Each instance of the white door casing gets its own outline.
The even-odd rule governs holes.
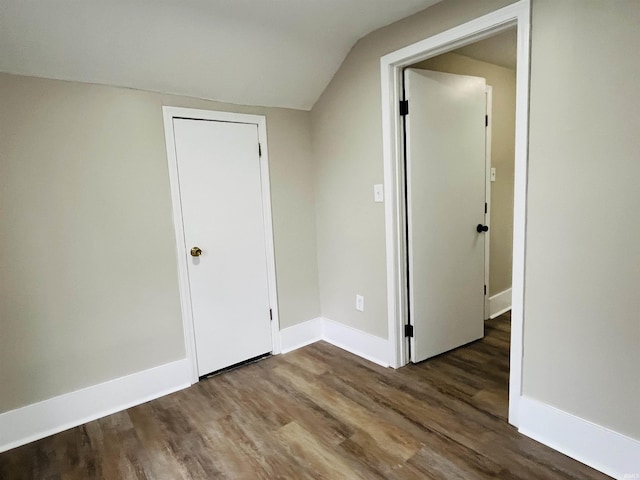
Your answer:
[[[406,117],[409,284],[410,317],[415,331],[411,341],[412,362],[418,362],[484,337],[485,234],[477,231],[477,227],[485,225],[485,145],[486,83],[484,78],[412,69],[405,71],[405,92],[410,111]]]
[[[186,352],[192,363],[194,383],[202,375],[266,353],[279,353],[280,349],[269,184],[265,118],[261,116],[168,107],[164,107],[165,129],[174,214]],[[195,246],[202,248],[202,256],[192,257],[189,250]],[[259,156],[258,143],[263,151]]]
[[[380,59],[382,128],[385,203],[385,218],[387,277],[387,301],[389,348],[389,364],[397,369],[408,362],[408,342],[404,334],[408,308],[406,257],[404,182],[405,178],[402,141],[403,133],[399,103],[402,96],[402,70],[413,64],[489,37],[512,27],[517,26],[516,119],[515,150],[514,211],[511,337],[509,395],[509,422],[517,427],[522,388],[524,306],[525,248],[528,147],[528,127],[530,35],[531,0],[521,0],[490,13],[387,54]]]

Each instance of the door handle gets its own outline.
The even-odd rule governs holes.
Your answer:
[[[480,233],[487,232],[489,229],[489,227],[485,225],[479,224],[478,224],[476,228],[477,232]]]
[[[196,257],[198,257],[202,255],[202,251],[198,246],[191,248],[190,252],[191,256]]]

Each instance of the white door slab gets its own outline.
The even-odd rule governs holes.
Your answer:
[[[186,252],[178,252],[187,258],[189,285],[194,327],[198,375],[204,375],[272,351],[267,264],[258,145],[258,127],[254,124],[173,118],[173,124]],[[202,252],[200,256],[191,256],[190,249],[198,247]]]
[[[415,329],[411,342],[411,358],[413,362],[421,361],[483,337],[484,323],[485,235],[477,231],[477,226],[485,223],[485,121],[486,103],[484,79],[408,68],[405,72],[405,91],[410,110],[406,118],[407,166],[407,192],[410,320]]]

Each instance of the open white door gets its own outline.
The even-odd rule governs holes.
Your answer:
[[[411,361],[418,362],[478,339],[484,336],[484,321],[485,235],[477,230],[485,224],[485,118],[486,110],[485,79],[408,68],[405,72],[405,93],[409,108],[406,118],[407,173],[407,193],[410,319],[413,329],[411,341]]]
[[[179,187],[186,251],[179,253],[187,258],[188,276],[194,327],[198,375],[204,375],[272,351],[269,297],[258,136],[258,128],[256,124],[173,118],[173,124],[179,183]]]

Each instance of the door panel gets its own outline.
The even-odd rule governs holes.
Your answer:
[[[405,90],[409,105],[409,113],[406,118],[407,166],[407,195],[410,313],[415,335],[411,340],[412,362],[418,362],[478,339],[484,335],[484,234],[476,231],[477,224],[484,224],[485,182],[485,121],[486,103],[484,79],[408,68],[405,72]]]
[[[198,368],[200,376],[272,351],[264,228],[257,125],[203,120],[174,119],[174,131],[185,239],[188,251],[182,253],[187,258]],[[203,251],[200,257],[191,256],[189,250],[197,246]]]

